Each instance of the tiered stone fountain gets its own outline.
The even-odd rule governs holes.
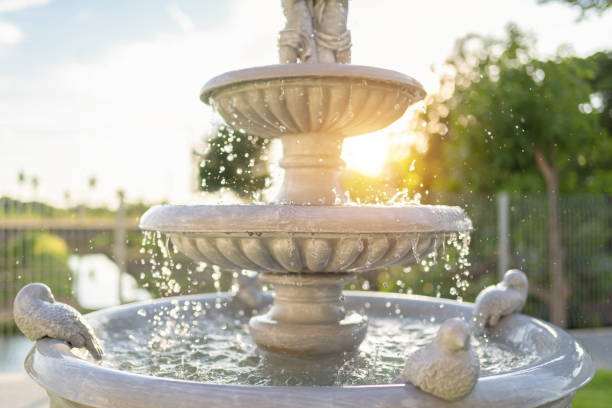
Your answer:
[[[430,252],[443,241],[445,233],[471,230],[470,220],[460,208],[440,206],[364,207],[341,205],[346,197],[340,179],[343,162],[340,158],[343,138],[381,129],[400,117],[409,105],[423,98],[424,92],[420,84],[411,78],[386,70],[333,63],[270,65],[228,73],[209,81],[202,91],[202,100],[213,105],[226,121],[250,134],[262,137],[279,137],[284,145],[281,165],[286,171],[276,204],[266,205],[221,205],[163,206],[152,208],[142,218],[141,227],[146,230],[165,232],[180,250],[195,260],[217,265],[229,270],[252,270],[261,272],[261,280],[271,284],[276,290],[274,305],[266,315],[253,318],[250,323],[250,332],[256,343],[265,349],[300,354],[320,354],[353,350],[364,339],[367,323],[358,313],[347,317],[339,300],[342,289],[357,273],[397,264],[407,264]]]
[[[230,72],[210,80],[201,91],[201,99],[212,106],[233,127],[259,137],[282,139],[284,180],[275,203],[267,205],[209,205],[152,207],[141,219],[141,229],[166,233],[178,249],[196,261],[217,265],[229,271],[259,271],[261,280],[275,288],[274,302],[266,314],[254,316],[249,323],[250,335],[259,348],[275,353],[304,356],[344,354],[358,348],[366,335],[369,316],[386,316],[391,301],[402,315],[441,321],[458,316],[471,320],[471,304],[401,295],[342,293],[343,287],[361,272],[394,265],[407,264],[437,249],[450,233],[471,231],[471,221],[459,207],[408,205],[390,207],[344,205],[345,196],[340,179],[343,163],[340,157],[343,138],[380,130],[401,117],[409,106],[426,95],[418,81],[399,73],[378,68],[350,65],[350,35],[346,28],[347,1],[283,1],[288,24],[279,37],[281,64]],[[481,378],[471,394],[458,402],[448,403],[405,384],[357,387],[253,387],[207,384],[142,376],[98,366],[73,356],[64,343],[48,339],[39,341],[26,362],[27,370],[49,393],[56,407],[133,407],[266,406],[471,407],[499,406],[510,407],[568,407],[576,389],[591,379],[592,369],[589,357],[566,333],[548,324],[520,315],[511,315],[489,331],[489,336],[512,348],[529,347],[540,355],[538,360],[513,371]],[[99,334],[144,325],[147,312],[174,302],[217,302],[219,314],[228,313],[238,307],[229,294],[205,295],[106,310],[87,316]]]

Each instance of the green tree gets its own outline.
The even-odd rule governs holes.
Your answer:
[[[268,186],[270,175],[267,168],[267,148],[270,140],[248,135],[222,124],[218,129],[217,134],[207,140],[207,151],[203,154],[194,153],[202,157],[198,173],[201,191],[214,192],[224,189],[232,191],[242,198],[248,198],[259,192]]]
[[[600,115],[601,125],[608,130],[608,134],[612,134],[612,51],[605,52],[597,52],[589,58],[596,64],[596,71],[595,75],[591,81],[591,83],[596,92],[592,97],[593,107]]]
[[[593,58],[558,57],[552,60],[539,60],[534,57],[533,40],[519,31],[516,26],[509,25],[506,39],[499,40],[471,35],[458,41],[454,52],[445,65],[439,93],[428,98],[425,111],[420,118],[420,131],[427,135],[429,147],[422,160],[425,188],[463,192],[489,192],[503,190],[514,192],[546,192],[548,205],[548,270],[550,290],[535,287],[534,294],[548,303],[552,323],[565,326],[567,322],[567,302],[570,292],[564,274],[564,252],[559,215],[559,192],[594,191],[610,191],[610,171],[598,171],[612,168],[612,146],[610,136],[602,125],[600,112],[594,108],[592,97],[598,93],[593,86],[599,67]]]

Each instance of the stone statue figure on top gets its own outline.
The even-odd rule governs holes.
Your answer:
[[[351,55],[351,39],[350,32],[347,28],[348,0],[281,0],[286,20],[286,26],[279,34],[279,51],[280,63],[350,63]]]

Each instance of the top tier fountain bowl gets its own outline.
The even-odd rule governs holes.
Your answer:
[[[282,140],[284,178],[276,202],[265,205],[235,205],[155,206],[141,217],[141,229],[165,233],[179,250],[196,261],[216,265],[227,271],[258,271],[260,280],[273,286],[275,297],[264,296],[260,311],[272,303],[266,313],[253,316],[247,326],[252,340],[271,357],[263,361],[263,370],[278,357],[296,371],[314,370],[315,361],[332,366],[333,359],[349,356],[365,339],[369,317],[373,329],[380,337],[382,320],[407,324],[397,316],[413,319],[419,328],[457,316],[472,320],[472,304],[410,296],[342,292],[344,286],[359,273],[394,265],[407,265],[434,251],[453,234],[471,231],[471,221],[459,207],[415,205],[381,206],[347,205],[341,180],[343,139],[382,129],[401,117],[409,106],[426,95],[418,81],[399,73],[378,68],[350,65],[350,36],[346,27],[347,0],[283,1],[287,23],[279,38],[281,64],[228,72],[209,81],[200,92],[202,101],[212,106],[230,126],[255,136]],[[155,407],[246,406],[310,407],[355,406],[382,407],[569,407],[575,390],[590,380],[593,371],[589,357],[569,335],[549,324],[514,313],[488,332],[490,341],[499,345],[502,355],[514,356],[499,361],[504,368],[483,373],[472,393],[460,401],[445,402],[410,385],[366,382],[363,387],[272,387],[227,385],[219,376],[208,383],[172,380],[119,371],[76,358],[65,344],[49,339],[39,341],[25,363],[29,373],[48,390],[55,407]],[[170,299],[101,311],[87,316],[90,323],[110,348],[113,335],[131,330],[150,330],[150,324],[172,327],[161,332],[168,336],[183,325],[194,327],[221,319],[241,319],[243,305],[229,294],[212,294]],[[240,349],[244,342],[239,334],[228,342]],[[127,337],[128,341],[138,348],[139,337]],[[394,333],[401,339],[403,327],[396,327]],[[228,366],[221,366],[218,376],[226,374]],[[520,364],[521,354],[533,356]],[[290,376],[284,368],[279,376]],[[112,360],[112,349],[105,358]],[[250,364],[242,359],[237,365]]]

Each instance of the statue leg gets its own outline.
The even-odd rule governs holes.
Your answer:
[[[318,46],[316,50],[318,57],[318,62],[323,63],[335,63],[336,59],[335,52],[331,49],[320,46]]]
[[[351,52],[350,47],[349,49],[342,51],[337,51],[335,57],[335,61],[338,63],[342,63],[347,64],[351,62]]]
[[[298,55],[297,51],[294,47],[285,45],[281,45],[280,47],[279,45],[279,62],[282,64],[293,63],[297,63],[298,61]]]
[[[282,2],[284,13],[286,17],[286,25],[279,35],[279,55],[280,63],[310,62],[316,59],[314,43],[312,38],[313,34],[312,17],[309,6],[309,0],[283,0]]]

